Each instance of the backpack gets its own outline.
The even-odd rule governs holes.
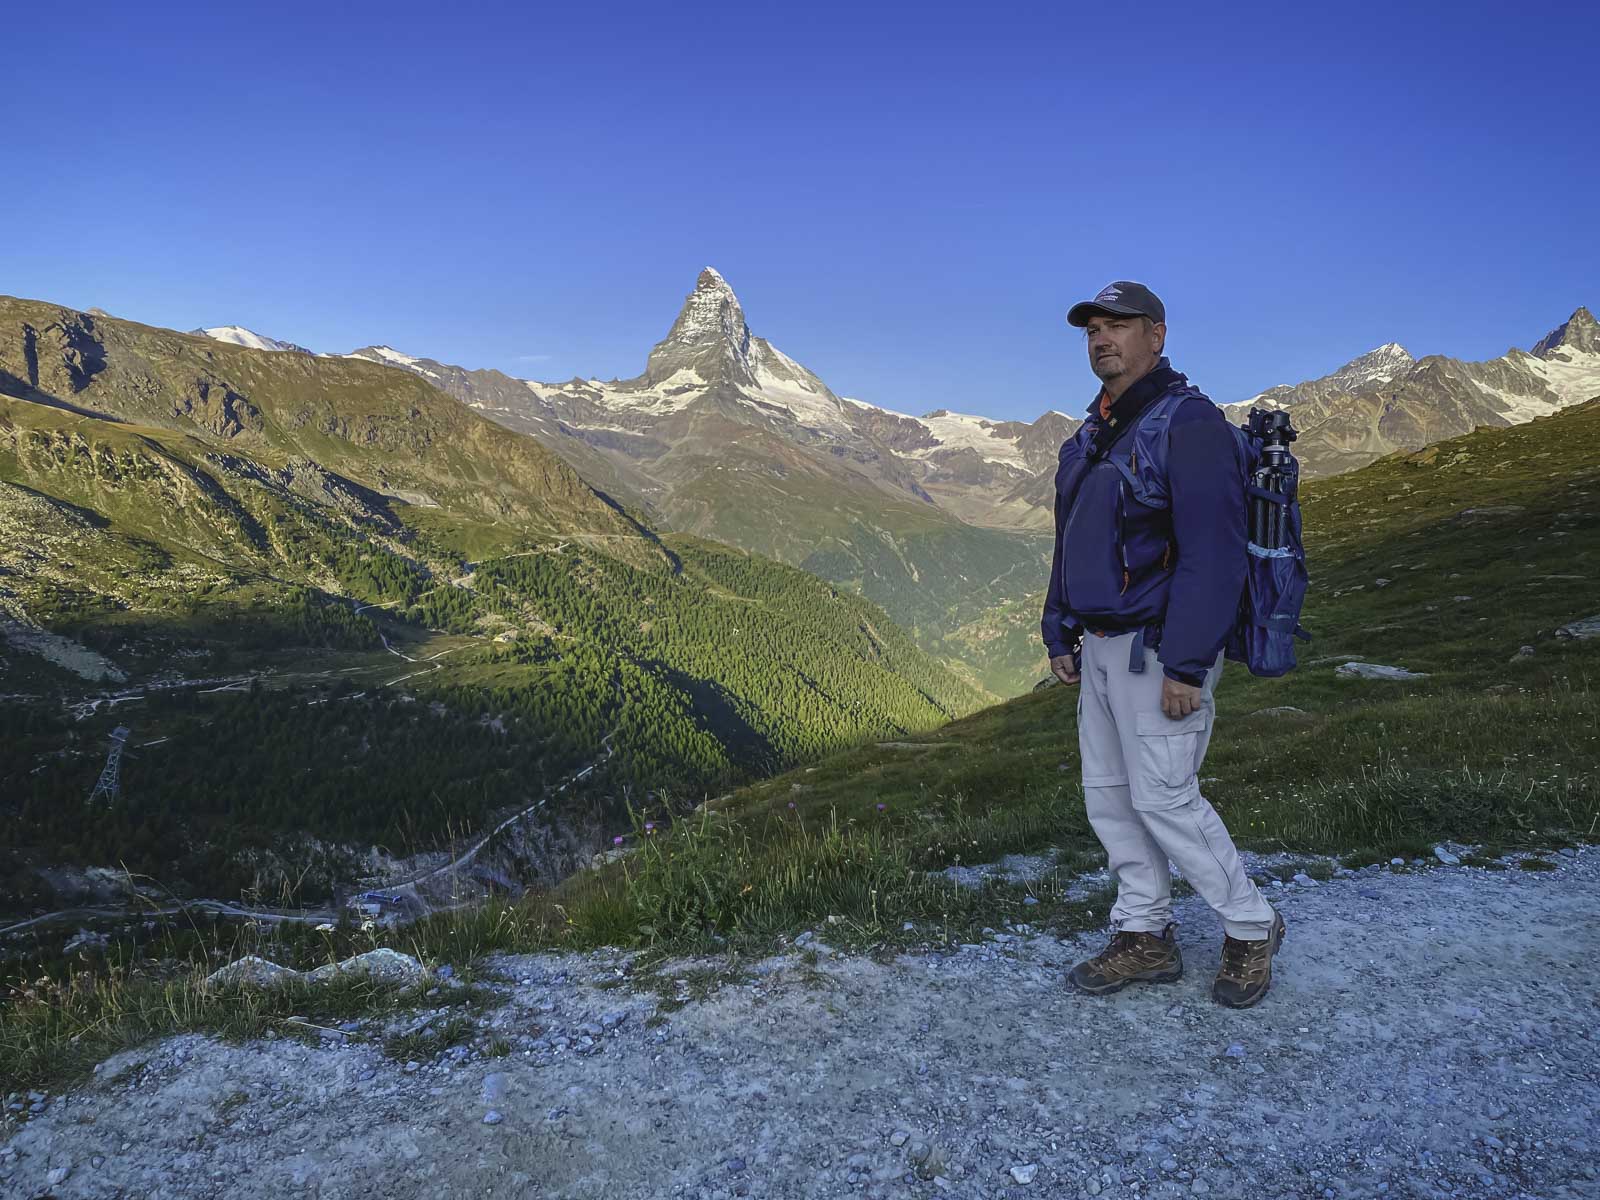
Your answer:
[[[1296,667],[1294,639],[1310,641],[1312,637],[1298,622],[1308,584],[1300,508],[1297,497],[1299,465],[1287,446],[1297,437],[1287,413],[1253,408],[1246,425],[1232,427],[1245,471],[1249,536],[1246,579],[1235,624],[1224,646],[1227,659],[1243,663],[1254,676],[1279,677]]]
[[[1234,434],[1248,512],[1247,572],[1235,620],[1224,644],[1225,658],[1244,664],[1253,676],[1278,677],[1296,667],[1294,640],[1311,640],[1311,635],[1298,623],[1308,581],[1297,492],[1299,465],[1287,446],[1297,436],[1285,412],[1253,409],[1246,425],[1228,425]],[[1171,508],[1167,469],[1171,416],[1186,398],[1205,395],[1186,382],[1150,404],[1126,437],[1132,443],[1130,456],[1108,455],[1137,500],[1148,507]],[[1065,484],[1074,493],[1086,463],[1086,456],[1076,461],[1077,476]],[[1083,446],[1087,425],[1076,435]]]

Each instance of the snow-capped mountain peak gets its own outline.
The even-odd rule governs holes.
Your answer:
[[[1397,343],[1390,342],[1376,348],[1347,363],[1325,378],[1346,388],[1353,390],[1372,383],[1389,381],[1415,365],[1415,360],[1405,348]]]
[[[405,369],[438,380],[439,374],[425,365],[431,361],[400,352],[386,345],[377,345],[362,348],[338,357],[374,362]]]
[[[1600,325],[1587,307],[1581,305],[1567,321],[1550,332],[1533,347],[1531,352],[1536,358],[1549,359],[1553,354],[1563,351],[1570,353],[1600,354]]]
[[[1581,402],[1600,396],[1600,325],[1587,307],[1579,306],[1568,320],[1541,339],[1529,355],[1515,349],[1502,360],[1534,376],[1553,395],[1560,406]]]
[[[1305,397],[1306,389],[1318,392],[1353,392],[1397,378],[1415,366],[1417,362],[1406,349],[1398,343],[1390,342],[1364,353],[1324,376],[1298,385],[1278,384],[1244,400],[1222,406],[1231,419],[1244,419],[1251,408],[1278,409],[1291,406]]]
[[[312,354],[310,350],[295,344],[268,337],[238,325],[227,325],[193,330],[194,334],[208,337],[215,341],[261,351]]]
[[[423,360],[416,357],[399,352],[386,345],[380,345],[361,349],[342,356],[348,358],[359,358],[375,361],[380,361],[399,366],[414,367]]]
[[[651,383],[659,383],[680,370],[693,369],[710,383],[731,372],[736,378],[729,382],[751,383],[749,357],[751,335],[740,302],[727,281],[712,267],[704,267],[667,335],[650,353],[645,375]]]

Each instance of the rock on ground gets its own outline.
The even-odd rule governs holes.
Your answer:
[[[1561,638],[1581,640],[1600,637],[1600,614],[1572,622],[1557,629],[1557,636]]]
[[[806,960],[794,950],[747,966],[746,978],[668,1012],[652,991],[629,992],[620,952],[505,958],[505,1005],[488,1016],[512,1053],[472,1062],[447,1054],[409,1073],[371,1041],[311,1046],[290,1038],[237,1045],[189,1035],[116,1056],[86,1084],[0,1136],[0,1195],[23,1197],[547,1197],[635,1200],[660,1197],[1236,1197],[1572,1200],[1600,1195],[1600,1024],[1594,1020],[1600,933],[1600,853],[1590,849],[1541,872],[1454,867],[1365,871],[1309,889],[1274,892],[1289,924],[1271,995],[1251,1011],[1222,1010],[1208,1000],[1222,930],[1197,898],[1178,902],[1187,972],[1179,982],[1090,999],[1065,990],[1062,970],[1103,940],[1026,935],[960,950]]]
[[[268,987],[298,980],[313,985],[327,982],[339,977],[362,977],[377,983],[401,988],[420,985],[429,976],[426,969],[416,958],[387,948],[379,948],[333,963],[329,963],[304,973],[256,956],[246,956],[219,969],[206,978],[205,987],[212,988],[242,985]]]
[[[1361,662],[1348,662],[1336,667],[1336,674],[1344,677],[1374,680],[1388,680],[1399,681],[1426,678],[1426,673],[1420,673],[1396,666]]]

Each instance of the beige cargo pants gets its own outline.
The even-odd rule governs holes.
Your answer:
[[[1207,673],[1201,708],[1187,717],[1172,720],[1160,710],[1164,674],[1154,651],[1144,650],[1144,672],[1129,671],[1133,634],[1111,637],[1084,636],[1078,726],[1087,814],[1106,851],[1119,891],[1110,919],[1117,930],[1160,933],[1171,919],[1171,861],[1201,897],[1218,912],[1230,937],[1261,941],[1268,936],[1274,911],[1246,873],[1235,845],[1214,808],[1201,793],[1197,776],[1209,743],[1214,717],[1213,692],[1222,667],[1222,655]]]

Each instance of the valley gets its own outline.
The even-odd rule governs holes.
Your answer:
[[[912,743],[1041,677],[1038,521],[1067,417],[1001,424],[939,411],[918,419],[842,397],[750,330],[727,282],[708,268],[638,379],[547,385],[449,366],[378,347],[335,358],[229,327],[185,335],[22,300],[0,306],[0,592],[6,648],[0,660],[0,783],[7,791],[0,900],[16,917],[115,898],[148,907],[160,894],[309,912],[359,886],[404,889],[411,917],[472,899],[557,888],[640,821],[664,826],[712,798],[856,745]],[[1393,516],[1361,515],[1372,488],[1403,504],[1438,493],[1468,512],[1526,511],[1528,445],[1547,445],[1545,419],[1444,442],[1307,486],[1312,551],[1341,553],[1363,529],[1393,534]],[[1314,458],[1327,405],[1412,372],[1410,355],[1391,345],[1305,388],[1264,394],[1309,423],[1301,443]],[[1593,341],[1582,309],[1529,356],[1579,381]],[[132,728],[117,804],[80,819],[116,728]],[[1477,517],[1427,534],[1460,557],[1487,532]],[[1441,631],[1407,633],[1424,665],[1451,644]],[[1570,536],[1571,504],[1549,515],[1537,541]],[[1594,406],[1566,406],[1562,429],[1586,428]],[[1314,598],[1341,577],[1314,564]],[[500,829],[515,846],[477,857]],[[1375,622],[1370,643],[1408,626]],[[94,878],[55,864],[97,864]]]
[[[6,636],[0,663],[0,789],[7,797],[0,895],[12,910],[74,902],[71,884],[39,872],[57,862],[114,865],[181,895],[310,902],[350,880],[386,878],[381,862],[433,853],[549,796],[543,839],[493,881],[502,890],[550,883],[584,864],[630,808],[662,815],[716,790],[862,738],[923,730],[984,703],[989,695],[929,657],[871,603],[794,568],[681,533],[663,532],[590,486],[536,442],[490,423],[413,376],[373,364],[237,347],[26,301],[0,304],[0,529],[0,599]],[[114,727],[134,727],[119,806],[81,820]],[[596,767],[556,803],[562,780],[591,762]]]

